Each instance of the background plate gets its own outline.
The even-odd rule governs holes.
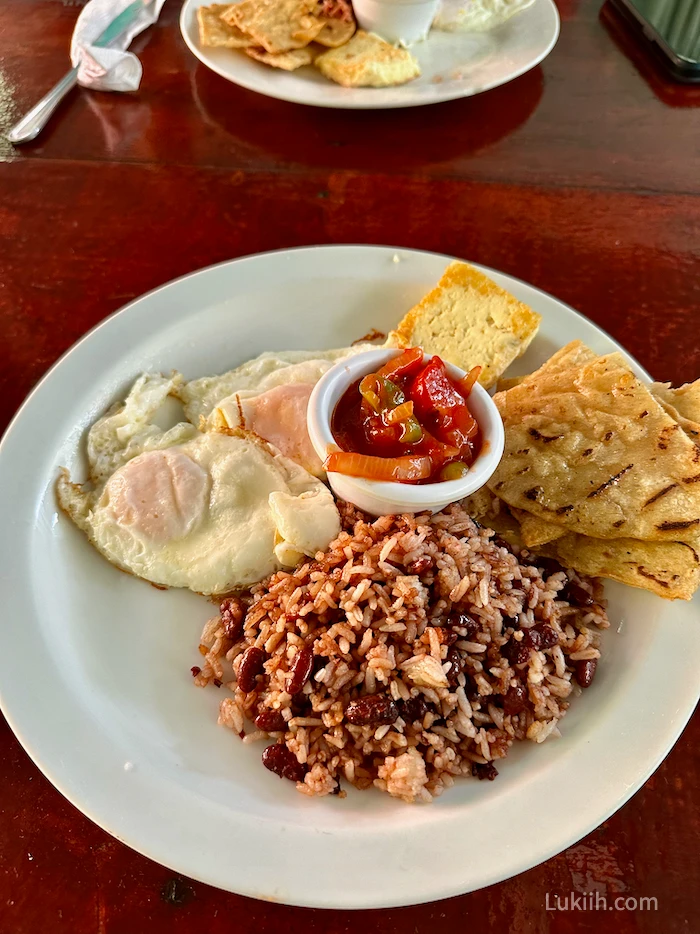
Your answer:
[[[186,0],[181,12],[180,26],[185,42],[196,57],[213,71],[236,84],[271,97],[308,105],[346,109],[380,109],[416,106],[467,97],[507,83],[534,67],[548,55],[556,42],[559,32],[559,16],[553,0],[535,0],[534,5],[488,33],[452,33],[432,31],[427,41],[410,49],[421,65],[421,77],[401,86],[386,88],[344,88],[326,79],[313,67],[307,66],[294,72],[283,72],[250,59],[243,51],[200,47],[196,15],[197,7],[209,4],[210,0]]]
[[[307,799],[260,766],[260,746],[245,746],[216,724],[218,692],[193,688],[189,668],[198,662],[197,637],[212,608],[205,599],[180,591],[161,592],[110,567],[56,508],[53,489],[59,465],[82,471],[81,435],[96,416],[123,394],[140,371],[181,369],[189,378],[222,371],[264,350],[345,345],[374,327],[388,330],[439,277],[449,258],[432,254],[375,247],[322,247],[260,255],[213,267],[174,282],[132,303],[82,339],[44,378],[18,413],[0,446],[0,489],[6,492],[0,536],[0,599],[4,610],[0,641],[0,701],[8,721],[35,762],[63,794],[103,828],[139,851],[178,872],[234,892],[301,905],[343,908],[401,905],[454,895],[502,880],[550,857],[597,826],[632,795],[671,748],[697,702],[700,661],[698,602],[669,604],[647,593],[609,585],[611,629],[604,637],[604,655],[594,684],[574,705],[562,724],[563,738],[540,745],[523,744],[507,758],[495,783],[464,780],[430,806],[409,806],[378,793],[350,791],[347,799]],[[544,315],[540,333],[513,372],[527,372],[569,340],[579,337],[600,353],[617,347],[610,338],[567,306],[523,283],[490,270],[494,279]]]

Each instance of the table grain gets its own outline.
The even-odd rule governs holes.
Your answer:
[[[158,23],[134,43],[145,70],[137,95],[74,92],[39,141],[15,151],[1,133],[67,69],[67,46],[79,5],[55,0],[3,0],[0,15],[0,429],[5,426],[33,384],[73,342],[112,311],[153,287],[208,264],[259,251],[319,243],[379,243],[447,252],[514,274],[570,303],[623,343],[657,379],[681,382],[700,376],[700,88],[669,83],[608,9],[588,0],[558,0],[563,26],[558,45],[542,65],[510,84],[472,99],[395,112],[334,112],[270,100],[229,84],[200,65],[185,48],[177,26],[180,2],[168,0]],[[133,934],[165,932],[332,934],[453,934],[465,931],[510,931],[519,934],[671,934],[700,931],[700,793],[700,721],[696,715],[661,767],[628,804],[577,845],[514,879],[465,896],[414,908],[350,913],[297,909],[237,897],[176,875],[135,853],[99,829],[54,790],[0,720],[0,931],[10,934]],[[554,893],[591,892],[657,899],[657,911],[551,910]]]

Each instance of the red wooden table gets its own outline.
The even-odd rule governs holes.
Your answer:
[[[159,23],[134,43],[145,70],[138,95],[74,94],[39,141],[16,152],[0,137],[0,417],[3,427],[34,383],[61,353],[95,323],[142,292],[201,266],[252,252],[315,243],[367,242],[443,251],[502,269],[557,295],[609,330],[659,379],[681,382],[700,376],[700,89],[668,83],[596,1],[558,0],[563,22],[560,42],[544,64],[511,84],[475,98],[416,110],[369,112],[325,111],[266,99],[230,85],[198,64],[179,37],[177,0],[168,0]],[[139,934],[146,931],[334,934],[345,931],[448,934],[458,931],[650,934],[700,931],[700,793],[700,721],[696,717],[660,769],[627,805],[586,839],[534,870],[481,892],[417,908],[347,913],[294,909],[241,898],[180,878],[116,842],[66,802],[38,772],[5,724],[0,727],[0,932],[11,934]],[[68,45],[77,7],[54,0],[5,0],[0,7],[0,133],[66,70]],[[550,910],[554,894],[597,892],[613,898],[656,898],[657,910]]]

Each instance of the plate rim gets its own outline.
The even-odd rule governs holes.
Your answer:
[[[99,322],[69,348],[50,368],[28,394],[0,439],[0,465],[12,433],[30,402],[57,368],[63,364],[78,347],[117,317],[135,308],[140,303],[181,282],[233,264],[283,254],[291,254],[321,250],[342,251],[347,249],[378,250],[386,253],[417,254],[446,261],[455,259],[449,255],[426,250],[412,250],[407,248],[361,244],[330,245],[296,247],[251,254],[207,266],[169,281],[134,299]],[[613,802],[605,812],[599,812],[593,825],[582,831],[578,828],[571,833],[562,835],[554,847],[546,848],[544,855],[540,852],[532,859],[521,860],[517,869],[504,875],[498,871],[492,879],[471,887],[470,891],[517,875],[555,855],[598,826],[635,794],[668,754],[690,719],[700,688],[700,683],[695,687],[695,702],[683,705],[683,712],[671,732],[667,733],[659,751],[626,789],[623,795]],[[160,855],[154,856],[146,847],[111,829],[109,820],[104,820],[82,804],[77,790],[66,787],[62,779],[56,780],[50,765],[45,764],[43,756],[16,726],[16,718],[6,710],[4,685],[0,682],[0,702],[8,722],[19,742],[40,770],[64,797],[107,832],[140,853],[177,872],[182,872],[204,883],[223,887],[190,867],[183,868],[182,862],[171,862]],[[435,890],[410,899],[391,897],[383,901],[352,900],[345,904],[334,901],[284,898],[285,904],[324,908],[354,908],[391,907],[422,903],[465,893],[462,887],[440,891]],[[600,327],[562,301],[521,279],[480,264],[473,264],[484,271],[506,276],[563,307],[585,322],[591,324],[630,359],[635,359]],[[274,900],[267,893],[238,887],[237,892],[253,897]],[[234,891],[230,886],[224,886],[229,891]]]
[[[284,92],[284,83],[280,80],[281,92],[273,94],[263,90],[252,82],[236,80],[224,70],[208,59],[189,35],[188,22],[197,7],[203,4],[197,0],[184,0],[178,21],[181,35],[189,50],[201,64],[229,82],[251,92],[260,94],[270,98],[300,105],[328,109],[351,110],[366,110],[399,109],[437,104],[471,97],[507,84],[517,79],[539,65],[552,51],[558,41],[561,30],[561,17],[554,0],[535,0],[546,5],[553,18],[553,33],[546,47],[526,65],[514,71],[505,79],[492,82],[476,89],[456,89],[432,99],[407,99],[389,103],[373,102],[368,95],[366,102],[355,103],[339,101],[315,100],[301,100],[293,94]],[[355,88],[354,90],[372,91],[372,89]],[[410,90],[410,82],[402,87]]]

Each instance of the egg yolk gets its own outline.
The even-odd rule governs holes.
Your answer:
[[[210,481],[208,473],[187,455],[176,448],[144,453],[132,459],[112,476],[106,485],[103,495],[103,502],[119,525],[127,528],[140,537],[149,541],[159,543],[181,539],[188,535],[204,517],[208,502]]]

